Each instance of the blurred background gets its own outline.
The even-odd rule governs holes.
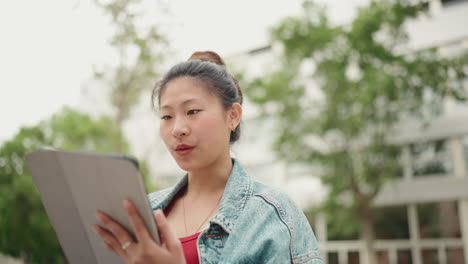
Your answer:
[[[151,91],[155,83],[172,65],[185,60],[196,50],[213,50],[224,58],[230,71],[239,79],[245,98],[241,140],[232,147],[232,154],[244,164],[252,177],[275,186],[288,193],[303,210],[316,234],[325,263],[468,264],[468,69],[468,0],[348,0],[284,1],[88,0],[35,2],[21,0],[0,2],[0,121],[0,263],[67,263],[24,162],[24,154],[45,145],[63,149],[123,153],[135,156],[140,162],[148,192],[171,186],[183,175],[159,139],[159,116],[150,103]]]

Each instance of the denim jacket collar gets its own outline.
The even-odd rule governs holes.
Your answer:
[[[233,159],[234,163],[230,176],[226,184],[218,213],[214,216],[210,222],[218,224],[228,233],[232,231],[237,219],[241,213],[250,197],[252,196],[253,190],[253,182],[237,160]]]
[[[233,167],[225,188],[220,204],[220,208],[217,214],[212,218],[210,222],[218,225],[230,234],[234,226],[239,215],[244,208],[248,199],[252,196],[253,190],[253,183],[251,179],[236,159],[233,159]],[[152,208],[160,208],[165,209],[171,202],[180,190],[186,186],[188,182],[188,176],[187,174],[160,200],[161,201]]]

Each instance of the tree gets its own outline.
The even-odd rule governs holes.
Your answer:
[[[304,1],[304,16],[287,18],[272,29],[273,42],[283,48],[278,67],[275,71],[252,81],[246,92],[250,99],[261,106],[265,115],[276,117],[278,132],[275,147],[281,157],[287,160],[309,164],[319,164],[323,171],[321,178],[323,183],[329,187],[329,194],[323,206],[329,214],[342,215],[346,212],[358,219],[359,231],[369,252],[369,256],[361,256],[369,263],[377,263],[373,244],[374,236],[374,218],[371,208],[374,199],[386,181],[395,177],[400,173],[399,157],[400,148],[388,140],[403,117],[416,116],[424,120],[431,119],[425,110],[428,105],[439,104],[448,96],[464,101],[467,95],[462,82],[468,76],[468,58],[467,54],[456,58],[443,58],[438,56],[436,48],[410,52],[405,46],[409,38],[403,28],[406,22],[418,16],[421,8],[403,1],[371,1],[369,6],[360,9],[351,24],[343,26],[331,24],[327,19],[324,8],[316,5],[309,1]],[[320,89],[314,90],[313,83],[317,84]]]
[[[128,119],[132,109],[139,101],[140,96],[142,92],[153,88],[155,81],[158,77],[158,66],[162,64],[164,56],[167,54],[167,41],[156,25],[152,25],[145,28],[138,23],[143,19],[144,12],[138,10],[139,6],[140,0],[115,0],[109,1],[95,0],[95,2],[105,13],[111,17],[112,24],[115,28],[115,32],[110,41],[110,45],[114,48],[117,54],[118,61],[118,65],[114,67],[109,66],[99,70],[95,70],[94,78],[102,82],[103,86],[110,88],[110,101],[116,113],[112,116],[117,123],[119,127]],[[113,151],[120,152],[122,147],[117,141]]]
[[[42,146],[51,146],[62,149],[107,152],[113,152],[115,142],[121,142],[124,153],[128,151],[128,145],[123,138],[119,128],[112,119],[105,117],[94,120],[87,115],[68,108],[65,108],[59,113],[35,126],[22,128],[11,140],[5,142],[0,148],[0,243],[0,253],[22,259],[27,263],[65,263],[63,253],[46,214],[31,176],[25,165],[24,158],[26,153],[37,149]]]

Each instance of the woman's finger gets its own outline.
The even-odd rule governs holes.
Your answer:
[[[125,254],[124,250],[122,250],[120,242],[117,239],[111,232],[97,225],[96,225],[92,227],[94,228],[93,229],[102,239],[107,248],[112,251],[116,254],[124,258]]]
[[[97,213],[96,211],[96,216],[115,237],[118,241],[119,243],[119,247],[124,244],[130,241],[131,242],[135,242],[133,238],[125,228],[104,213],[99,211]]]
[[[180,249],[181,245],[179,240],[175,234],[170,227],[165,216],[161,209],[159,209],[154,212],[154,216],[161,236],[164,237],[166,245],[170,250],[175,248]]]
[[[151,237],[148,232],[145,224],[138,211],[134,205],[129,199],[125,199],[123,202],[123,206],[127,212],[127,214],[131,222],[134,231],[137,238],[139,242],[146,243],[152,241]]]
[[[119,254],[117,252],[111,244],[104,241],[103,243],[107,249],[115,253],[115,254]]]

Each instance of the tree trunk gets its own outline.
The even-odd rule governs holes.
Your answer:
[[[28,264],[32,264],[32,256],[31,258],[32,254],[28,251],[30,250],[26,250],[22,253],[21,260],[24,262],[22,263]]]
[[[363,239],[367,255],[362,256],[362,263],[371,264],[377,264],[377,255],[374,248],[374,220],[372,214],[371,209],[368,202],[359,203],[358,210],[360,221],[360,226],[361,238]]]

